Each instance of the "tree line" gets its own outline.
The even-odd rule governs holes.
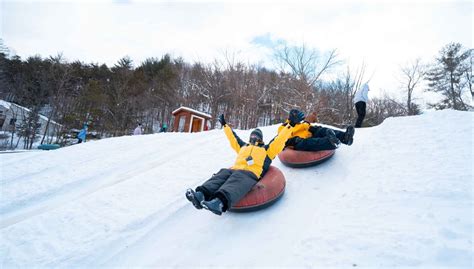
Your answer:
[[[353,123],[355,116],[352,101],[355,92],[363,83],[368,81],[365,64],[354,70],[348,67],[345,72],[330,80],[323,79],[324,75],[332,74],[334,67],[345,65],[339,59],[336,50],[321,53],[304,45],[292,47],[288,46],[275,50],[274,58],[279,68],[270,69],[257,65],[245,64],[226,54],[223,60],[216,60],[211,63],[189,63],[181,58],[173,58],[167,54],[159,58],[150,57],[135,67],[130,57],[124,57],[111,67],[105,64],[89,63],[78,61],[68,62],[61,54],[44,58],[38,55],[22,59],[18,56],[9,54],[3,43],[0,52],[0,98],[31,108],[32,116],[45,106],[49,107],[45,116],[61,124],[63,130],[58,130],[56,140],[60,140],[62,133],[73,128],[80,128],[83,123],[89,123],[89,128],[103,137],[129,134],[138,123],[142,123],[146,132],[151,133],[164,123],[172,125],[172,111],[181,106],[187,106],[208,113],[213,117],[211,129],[215,127],[217,116],[223,112],[235,128],[244,129],[282,122],[291,108],[298,108],[306,112],[315,111],[321,122],[341,127]],[[424,65],[418,60],[400,69],[401,81],[406,101],[402,102],[389,97],[371,98],[367,108],[366,126],[379,125],[386,117],[419,114],[421,109],[413,100],[413,91],[424,81],[428,82],[428,90],[441,93],[444,99],[440,102],[431,105],[437,109],[450,108],[461,110],[471,109],[464,96],[467,89],[474,96],[472,88],[472,49],[464,49],[459,43],[451,43],[442,48],[437,58],[430,64]],[[35,130],[23,134],[36,137]],[[42,142],[47,141],[45,132],[42,136]],[[22,130],[29,129],[26,125],[18,128]],[[31,128],[37,128],[33,121]]]

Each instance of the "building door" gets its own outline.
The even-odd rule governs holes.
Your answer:
[[[191,132],[199,132],[201,131],[202,121],[201,119],[193,117],[192,122],[192,127]]]
[[[186,116],[182,115],[179,118],[178,128],[178,132],[183,132],[185,128],[186,118]]]

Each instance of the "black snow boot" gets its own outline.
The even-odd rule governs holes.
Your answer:
[[[329,129],[327,129],[326,134],[328,138],[330,143],[336,148],[338,148],[341,142],[336,136],[336,135],[333,130]]]
[[[343,139],[340,141],[343,143],[350,146],[353,142],[353,137],[355,132],[355,128],[352,126],[348,126],[345,131]]]
[[[186,197],[193,205],[196,209],[202,209],[201,202],[205,200],[204,194],[203,193],[198,191],[196,193],[195,191],[191,189],[187,189],[186,192]]]
[[[223,203],[219,198],[215,198],[209,201],[202,201],[201,203],[202,207],[210,211],[215,214],[220,215],[222,214],[223,210]]]

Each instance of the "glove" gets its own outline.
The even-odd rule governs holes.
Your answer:
[[[304,117],[304,113],[296,109],[292,109],[289,113],[289,117],[288,119],[290,123],[290,124],[293,128],[295,125],[303,120],[305,116]]]
[[[222,126],[226,125],[226,122],[224,118],[224,114],[221,114],[218,119]]]

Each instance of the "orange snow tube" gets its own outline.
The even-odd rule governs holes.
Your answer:
[[[281,162],[287,166],[297,168],[313,166],[321,163],[327,160],[333,156],[336,150],[309,151],[297,151],[291,148],[287,148],[278,155]]]
[[[281,198],[284,193],[286,182],[285,178],[282,172],[277,168],[273,166],[270,166],[264,177],[259,180],[257,184],[253,187],[249,193],[236,204],[229,209],[229,211],[238,212],[246,212],[253,211],[265,208],[271,205]]]

